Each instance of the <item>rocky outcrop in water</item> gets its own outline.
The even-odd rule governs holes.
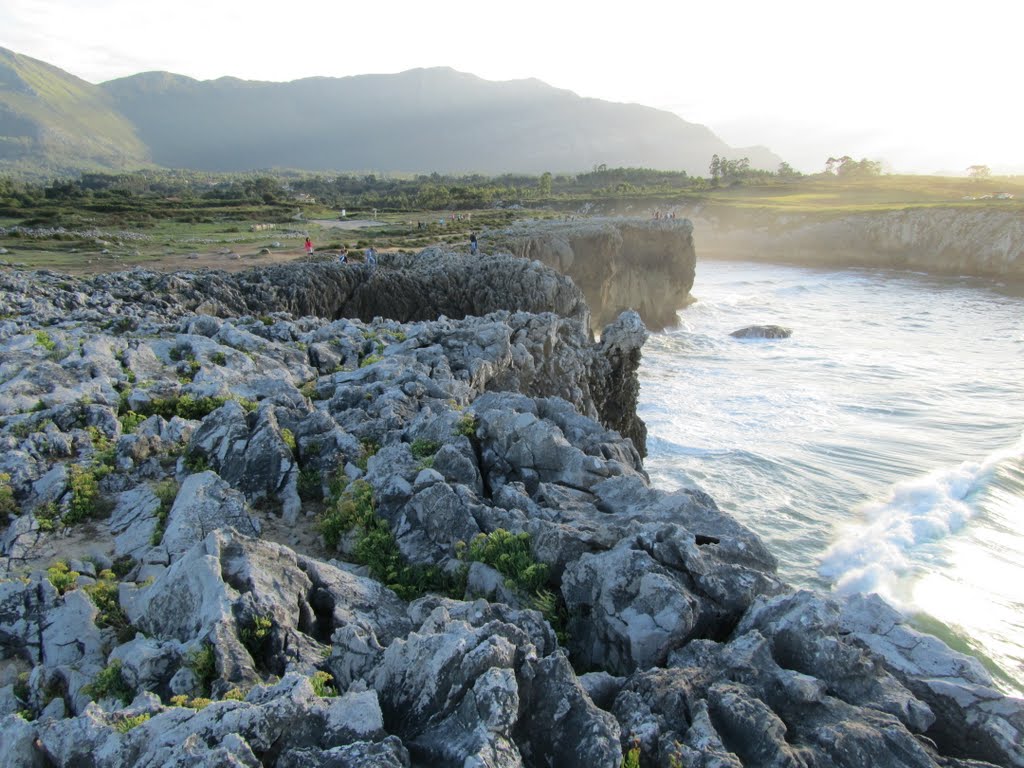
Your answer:
[[[730,337],[746,339],[752,338],[769,339],[781,339],[788,338],[793,334],[791,329],[776,325],[756,325],[742,328],[730,333]]]
[[[690,221],[683,219],[594,218],[564,222],[524,222],[507,230],[485,233],[480,245],[486,251],[506,249],[517,255],[541,262],[572,278],[583,292],[593,313],[594,330],[598,331],[627,308],[637,311],[647,326],[658,330],[677,324],[676,312],[690,301],[689,292],[693,285],[696,261]]]
[[[698,490],[660,491],[644,473],[639,446],[616,428],[635,429],[636,366],[646,333],[636,314],[625,313],[593,344],[582,313],[568,316],[500,307],[485,315],[408,322],[335,316],[299,316],[255,305],[252,295],[293,296],[275,274],[232,279],[214,272],[163,276],[138,271],[88,280],[7,271],[0,285],[0,568],[0,765],[278,765],[618,766],[631,750],[647,765],[981,766],[1023,764],[1024,704],[1000,695],[980,665],[911,630],[881,601],[836,602],[783,585],[763,543]],[[526,288],[565,279],[517,259]],[[343,282],[345,268],[325,264],[308,273]],[[461,260],[444,256],[423,264],[434,276],[444,263],[461,270]]]
[[[1005,277],[1024,280],[1024,216],[1017,210],[936,207],[856,214],[826,218],[795,214],[753,214],[705,217],[699,212],[695,212],[698,248],[703,256],[708,256],[838,267],[876,267],[914,270],[940,274]]]

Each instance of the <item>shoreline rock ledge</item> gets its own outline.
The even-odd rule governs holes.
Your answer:
[[[372,272],[361,265],[309,265],[285,271],[153,273],[142,270],[80,279],[44,272],[0,271],[0,768],[8,766],[539,766],[620,767],[625,755],[645,766],[879,766],[938,767],[1023,766],[1024,702],[1001,694],[981,664],[916,631],[879,598],[836,599],[786,586],[763,542],[697,489],[656,489],[642,468],[643,425],[636,416],[637,368],[646,331],[636,313],[623,313],[593,342],[588,309],[573,282],[542,265],[505,255],[478,260],[432,251],[430,258],[396,257]]]
[[[507,250],[518,256],[539,261],[571,277],[583,292],[593,314],[593,328],[598,331],[627,308],[635,309],[648,327],[658,330],[679,324],[676,312],[692,301],[690,294],[695,276],[696,261],[691,222],[686,219],[657,219],[630,217],[596,217],[569,221],[523,221],[507,229],[484,233],[480,243],[484,250]]]

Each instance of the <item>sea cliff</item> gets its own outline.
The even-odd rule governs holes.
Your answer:
[[[509,229],[486,233],[480,242],[484,250],[507,250],[518,256],[539,261],[571,277],[583,292],[593,314],[593,327],[596,332],[627,308],[637,311],[647,326],[657,330],[677,324],[676,311],[690,302],[689,292],[693,285],[696,261],[691,224],[687,219],[661,219],[613,217],[540,222],[522,222]]]
[[[592,341],[589,312],[572,281],[537,262],[506,256],[471,258],[435,251],[367,266],[326,264],[239,273],[123,273],[80,279],[49,273],[0,273],[0,551],[0,766],[289,766],[328,765],[619,766],[630,752],[644,765],[725,766],[1023,766],[1024,702],[1001,696],[980,664],[909,628],[897,612],[875,597],[841,601],[786,586],[763,542],[698,490],[665,491],[652,485],[643,469],[636,375],[646,331],[636,312],[623,312]]]
[[[711,211],[694,211],[697,246],[702,256],[840,267],[860,266],[905,269],[941,274],[980,276],[1024,280],[1024,216],[1019,209],[981,209],[957,207],[931,207],[825,216],[818,215]]]

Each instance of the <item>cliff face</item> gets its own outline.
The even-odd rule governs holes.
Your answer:
[[[717,217],[696,219],[697,241],[702,255],[834,266],[867,266],[927,271],[932,273],[1004,277],[1024,280],[1024,213],[1017,210],[990,210],[955,208],[920,208],[876,213],[861,213],[824,221],[801,215],[778,215],[746,220]]]
[[[486,235],[480,242],[484,250],[507,249],[518,256],[539,261],[571,277],[584,294],[593,314],[592,327],[597,331],[625,309],[637,310],[647,327],[659,329],[677,324],[676,311],[687,304],[694,279],[696,259],[690,222],[684,219],[664,220],[611,218],[564,222],[526,222],[519,226]]]
[[[195,311],[220,316],[282,312],[332,319],[358,318],[368,322],[377,316],[402,322],[433,319],[442,316],[457,319],[503,310],[535,312],[549,311],[588,324],[591,316],[582,292],[561,275],[506,255],[472,259],[431,247],[415,255],[383,254],[379,270],[357,263],[340,266],[333,262],[277,265],[238,273],[211,272],[174,274],[146,280],[141,292],[123,279],[115,278],[125,298],[146,303],[156,298],[164,301],[169,312]]]

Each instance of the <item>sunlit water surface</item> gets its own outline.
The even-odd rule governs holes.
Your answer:
[[[1010,692],[1024,686],[1024,291],[976,279],[937,278],[908,273],[865,270],[839,272],[744,263],[700,261],[692,294],[699,300],[679,313],[679,327],[653,335],[644,348],[640,413],[649,427],[647,469],[660,487],[697,486],[709,492],[721,506],[764,538],[780,561],[780,574],[793,585],[845,592],[879,592],[955,646],[958,642],[1006,673],[999,683]],[[792,338],[737,340],[728,334],[746,325],[771,323],[792,328]]]

